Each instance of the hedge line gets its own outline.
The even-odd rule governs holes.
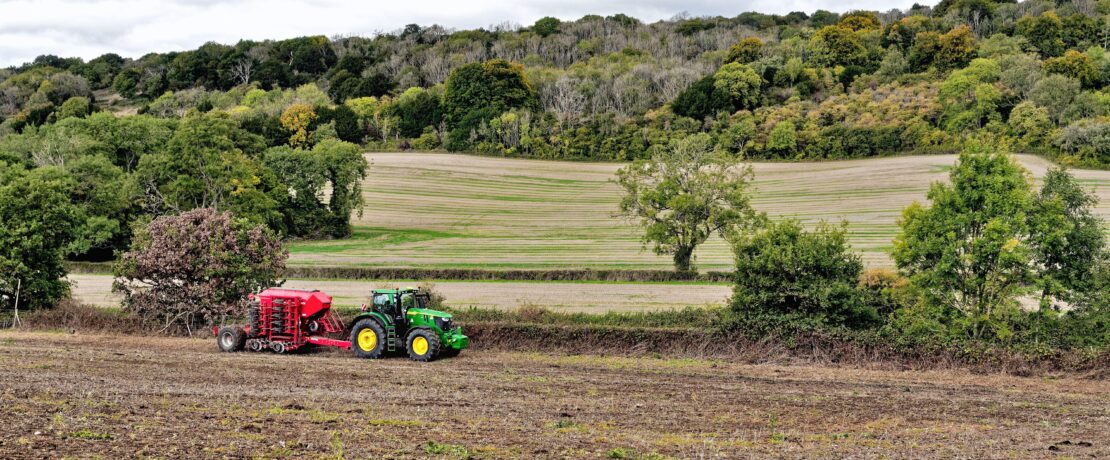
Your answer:
[[[1059,350],[1045,354],[1028,354],[987,345],[975,350],[931,349],[900,349],[878,337],[848,337],[822,331],[799,331],[775,333],[755,338],[741,331],[726,333],[709,329],[624,327],[585,325],[553,325],[526,323],[469,322],[464,325],[465,333],[471,338],[474,351],[528,351],[659,358],[707,358],[754,364],[797,364],[846,365],[865,368],[912,370],[966,369],[978,372],[995,372],[1023,376],[1044,375],[1063,372],[1093,379],[1110,379],[1110,347],[1094,353],[1075,350]]]
[[[978,372],[997,372],[1023,376],[1065,373],[1093,379],[1110,379],[1110,347],[1099,351],[1062,349],[1040,354],[1023,353],[985,344],[974,349],[961,349],[926,347],[898,347],[876,334],[845,335],[821,330],[778,331],[755,337],[743,331],[723,332],[718,328],[662,327],[633,327],[583,324],[541,324],[519,321],[464,321],[464,332],[471,338],[472,349],[464,353],[480,353],[488,351],[557,353],[656,358],[706,358],[745,363],[844,365],[867,368],[908,370],[949,369],[968,369]],[[156,334],[140,321],[118,309],[98,308],[64,300],[56,309],[32,311],[23,316],[24,328],[32,330],[58,330],[137,335]],[[0,327],[10,327],[10,317],[0,314]],[[197,336],[210,340],[208,329],[196,330]]]
[[[286,269],[284,275],[287,278],[382,280],[414,279],[419,280],[487,280],[510,281],[559,281],[666,282],[675,281],[730,282],[734,279],[731,272],[684,273],[662,270],[604,270],[582,269],[522,270],[449,269],[429,268],[364,267],[327,267],[293,266]],[[70,273],[111,273],[111,262],[67,262],[66,267]]]

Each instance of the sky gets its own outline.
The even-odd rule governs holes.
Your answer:
[[[301,1],[279,0],[169,0],[165,1],[107,0],[0,0],[0,67],[21,64],[43,54],[90,59],[110,51],[126,57],[139,57],[147,53],[193,49],[208,41],[231,44],[241,39],[281,39],[307,35],[367,35],[398,30],[407,24],[440,25],[450,29],[467,29],[505,23],[528,25],[545,15],[571,21],[587,14],[609,15],[621,12],[651,23],[685,12],[691,16],[733,16],[746,11],[783,14],[793,11],[812,12],[819,9],[841,12],[858,9],[879,10],[908,9],[914,0],[751,0],[729,1],[690,0],[413,0],[405,1],[353,0],[315,0]]]

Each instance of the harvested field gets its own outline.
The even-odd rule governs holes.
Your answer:
[[[555,311],[594,313],[661,310],[691,306],[723,305],[731,294],[731,286],[724,284],[694,283],[512,282],[435,281],[434,289],[446,297],[446,305],[463,308],[473,306],[486,308],[511,309],[526,305],[542,306]],[[295,289],[319,289],[333,296],[335,304],[339,306],[355,306],[365,303],[371,289],[378,288],[415,285],[420,283],[410,281],[288,280],[284,286]],[[72,295],[80,303],[103,306],[117,306],[121,298],[111,292],[112,277],[108,275],[72,274],[68,278],[76,283]]]
[[[220,354],[211,340],[11,332],[2,331],[0,343],[0,419],[6,434],[0,437],[0,458],[33,458],[95,455],[105,457],[512,458],[879,458],[1105,458],[1110,456],[1110,391],[1103,381],[1071,379],[1034,379],[958,372],[897,372],[800,366],[743,365],[732,362],[509,353],[473,350],[457,358],[421,365],[401,358],[364,362],[339,351],[287,356],[268,354]]]
[[[372,166],[363,188],[367,206],[350,240],[298,242],[292,246],[291,264],[331,266],[404,266],[450,268],[571,268],[666,269],[671,266],[669,258],[642,251],[636,230],[629,222],[613,217],[619,197],[619,186],[609,181],[619,164],[525,160],[450,154],[375,153],[366,155]],[[755,207],[775,217],[792,216],[812,224],[822,219],[835,222],[847,219],[852,243],[871,266],[891,265],[888,253],[902,208],[915,200],[923,200],[931,182],[945,179],[956,155],[937,155],[807,163],[756,163]],[[715,238],[698,250],[698,263],[702,270],[730,270],[732,258],[725,242]],[[1110,218],[1110,171],[1076,170],[1075,175],[1103,198],[1097,212]],[[1051,163],[1038,157],[1022,155],[1018,159],[1037,176],[1042,176]]]

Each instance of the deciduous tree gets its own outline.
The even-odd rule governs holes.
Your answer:
[[[716,89],[729,97],[734,107],[743,108],[753,108],[759,106],[761,88],[763,81],[762,77],[749,66],[736,62],[732,62],[721,67],[714,75],[714,85]]]
[[[893,255],[897,265],[923,293],[926,302],[944,308],[951,308],[968,318],[972,323],[968,331],[971,338],[980,338],[992,331],[997,319],[1016,307],[1015,300],[1032,277],[1031,261],[1034,255],[1031,246],[1028,218],[1032,209],[1031,176],[1007,154],[979,146],[963,151],[950,175],[950,184],[934,183],[927,194],[932,206],[914,203],[905,209],[899,223],[901,231],[895,240]]]
[[[64,279],[66,272],[63,263],[63,256],[79,225],[79,210],[70,201],[66,183],[55,175],[32,174],[14,170],[0,163],[0,303],[7,307],[13,306],[18,287],[20,294],[20,307],[30,309],[52,307],[60,299],[69,293],[69,283]]]
[[[308,141],[308,128],[317,117],[317,115],[311,105],[304,104],[294,104],[286,108],[280,117],[280,121],[283,127],[290,133],[289,144],[294,147],[301,147],[306,145]]]
[[[113,270],[117,279],[114,288],[124,294],[123,307],[163,332],[178,329],[191,333],[200,327],[215,324],[227,316],[240,312],[251,292],[277,285],[288,256],[279,239],[263,227],[250,225],[235,219],[229,213],[203,208],[176,215],[157,218],[136,232],[131,250],[122,255]]]
[[[739,234],[762,220],[762,215],[751,208],[749,187],[753,173],[750,167],[731,155],[714,151],[710,137],[705,134],[698,134],[672,142],[668,148],[657,150],[651,159],[636,161],[618,171],[616,181],[625,191],[619,207],[621,214],[640,223],[644,228],[643,243],[652,244],[655,253],[672,255],[676,270],[682,272],[694,271],[694,250],[713,234],[726,235]]]

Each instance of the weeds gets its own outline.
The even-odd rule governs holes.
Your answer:
[[[113,438],[111,434],[107,433],[101,433],[92,431],[87,429],[82,430],[70,433],[69,436],[75,438],[79,439],[92,440],[109,440]]]
[[[431,455],[448,455],[461,458],[466,458],[470,456],[470,453],[468,449],[462,446],[437,442],[433,440],[429,440],[424,445],[424,452]]]

